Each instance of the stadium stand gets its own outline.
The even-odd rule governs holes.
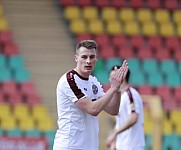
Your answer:
[[[109,39],[100,39],[94,38],[95,33],[89,31],[84,33],[86,39],[90,38],[96,40],[100,46],[99,60],[93,73],[95,74],[106,89],[108,88],[108,77],[106,74],[111,66],[115,65],[124,59],[128,59],[128,63],[133,74],[131,77],[131,83],[144,95],[156,95],[160,96],[163,109],[163,119],[162,150],[175,149],[180,149],[181,147],[179,119],[170,119],[174,116],[179,116],[179,114],[174,114],[174,111],[180,111],[180,91],[181,77],[180,64],[181,52],[180,37],[181,33],[180,22],[181,21],[180,4],[179,0],[167,0],[163,1],[159,0],[146,0],[144,1],[140,0],[136,1],[132,0],[124,1],[126,0],[115,0],[111,1],[105,0],[100,1],[94,1],[96,2],[85,6],[81,9],[85,10],[94,4],[94,11],[96,12],[93,17],[92,21],[96,24],[94,19],[99,20],[101,31],[96,33],[96,37],[103,34],[109,36]],[[153,125],[148,116],[146,110],[147,110],[145,105],[145,131],[146,145],[145,150],[149,150],[154,147],[153,145],[152,133]],[[79,35],[74,32],[72,32],[73,37],[79,37]],[[60,1],[60,7],[65,8],[67,7]],[[87,20],[91,23],[91,17],[88,19],[82,18],[82,20]],[[85,38],[83,37],[78,39],[80,40]],[[75,6],[79,6],[78,2]],[[103,49],[103,45],[106,45]],[[97,25],[96,29],[98,29]]]

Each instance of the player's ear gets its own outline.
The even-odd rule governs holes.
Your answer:
[[[79,61],[78,60],[78,56],[76,54],[75,56],[75,62]]]

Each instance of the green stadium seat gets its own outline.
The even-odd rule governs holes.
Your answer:
[[[131,72],[130,81],[131,84],[135,86],[140,86],[145,84],[146,83],[145,74],[138,70],[137,71],[135,70]]]
[[[27,137],[40,137],[41,134],[39,130],[34,128],[34,129],[24,131],[24,135]]]
[[[181,74],[179,74],[176,72],[170,72],[172,73],[167,73],[166,76],[166,84],[171,87],[176,87],[181,85],[181,77],[180,79]]]
[[[7,136],[14,137],[21,137],[22,135],[22,133],[20,129],[16,128],[14,129],[7,130],[6,132],[5,132]]]
[[[167,60],[162,60],[160,63],[160,71],[165,74],[170,74],[168,73],[176,72],[177,68],[175,60],[169,59]]]
[[[112,69],[113,66],[117,65],[121,66],[122,60],[119,58],[115,58],[117,57],[113,58],[109,58],[105,60],[105,68],[106,68],[108,72]]]
[[[157,87],[163,85],[165,83],[164,80],[162,73],[161,73],[157,71],[156,72],[152,72],[148,74],[147,83],[150,85],[154,87]]]
[[[103,70],[104,68],[104,60],[101,58],[99,58],[96,63],[94,70],[94,71]]]
[[[0,68],[0,82],[3,82],[8,81],[12,79],[12,74],[10,70],[11,69],[9,69],[5,67],[4,68]]]
[[[148,74],[152,72],[155,72],[159,70],[159,64],[157,60],[155,59],[145,59],[142,64],[142,68],[144,72]]]
[[[136,70],[140,70],[141,68],[141,63],[139,59],[135,58],[129,58],[131,59],[127,59],[128,64],[130,71],[134,70],[132,71]]]
[[[15,69],[21,68],[24,67],[25,63],[24,65],[24,57],[20,55],[13,55],[9,57],[8,64],[10,68]]]
[[[6,67],[6,59],[5,55],[1,55],[0,53],[0,68],[5,67]]]
[[[54,141],[55,133],[56,135],[56,130],[49,130],[51,131],[46,131],[42,134],[47,138],[48,141],[50,150],[52,150]]]
[[[102,84],[108,84],[109,82],[109,74],[108,70],[104,69],[106,70],[102,70],[94,71],[94,75],[97,77],[98,81]]]
[[[20,69],[16,69],[14,74],[14,78],[17,83],[20,83],[25,82],[30,80],[31,76],[30,72],[25,68],[18,68]]]

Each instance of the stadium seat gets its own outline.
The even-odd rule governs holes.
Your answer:
[[[104,60],[101,58],[99,58],[96,63],[94,70],[95,71],[104,70]]]
[[[142,34],[146,37],[149,37],[158,36],[159,32],[158,31],[158,27],[156,23],[157,22],[149,21],[148,22],[144,22],[142,25],[141,30],[142,30]]]
[[[165,85],[160,85],[162,86],[158,86],[155,90],[155,94],[159,95],[163,100],[166,99],[168,99],[170,97],[172,97],[170,96],[174,93],[171,92],[171,88],[169,86]]]
[[[156,59],[160,60],[159,61],[171,59],[171,54],[168,48],[169,47],[159,47],[161,48],[157,48],[156,52],[155,50],[155,55],[154,55]]]
[[[24,57],[21,55],[12,55],[14,56],[10,56],[8,60],[8,64],[10,68],[14,70],[25,67]]]
[[[45,131],[44,134],[44,136],[48,139],[50,150],[53,146],[54,140],[56,132],[55,130],[48,130],[50,131]]]
[[[46,118],[48,115],[48,108],[43,104],[39,104],[32,106],[30,112],[31,112],[31,116],[36,120],[38,120],[42,118]]]
[[[163,77],[162,73],[155,71],[157,72],[152,72],[148,74],[147,83],[148,84],[152,86],[153,87],[157,87],[163,85],[165,82],[164,77],[163,79],[164,75]]]
[[[150,58],[152,59],[145,59],[142,63],[142,68],[145,73],[150,74],[150,73],[159,71],[159,61],[158,63],[157,59],[156,59]]]
[[[146,0],[146,5],[147,7],[155,10],[156,9],[160,8],[161,6],[161,1],[159,0]]]
[[[174,9],[172,16],[172,18],[174,22],[176,25],[180,24],[181,20],[181,10],[179,9],[175,10]]]
[[[18,128],[13,128],[15,129],[10,129],[6,131],[6,136],[11,137],[21,137],[22,135],[22,133],[20,129]]]
[[[152,22],[153,20],[152,11],[150,9],[146,8],[141,8],[136,11],[137,18],[140,23]]]
[[[24,133],[25,131],[27,136],[27,131],[34,131],[35,127],[36,129],[36,124],[34,119],[30,116],[29,116],[19,119],[19,127]]]
[[[123,61],[119,58],[117,57],[113,58],[109,58],[105,60],[105,70],[106,68],[109,72],[111,70],[114,65],[118,65],[121,66],[122,62]]]
[[[100,57],[104,58],[102,59],[113,58],[117,56],[115,50],[113,46],[109,45],[105,45],[104,47],[101,47],[100,51],[99,49],[99,53]]]
[[[172,23],[168,22],[170,23],[161,24],[159,30],[159,32],[160,36],[165,37],[163,38],[175,36],[175,28]]]
[[[134,9],[130,8],[129,8],[123,7],[125,8],[120,8],[118,11],[118,17],[123,23],[130,22],[134,21],[135,19],[135,13]]]
[[[176,73],[177,69],[176,61],[171,59],[167,59],[169,60],[164,60],[160,62],[160,71],[165,74]]]
[[[109,0],[97,0],[99,1],[95,1],[95,3],[94,3],[96,7],[101,8],[105,7],[110,6],[110,4]]]
[[[163,24],[171,22],[170,21],[170,15],[168,10],[167,9],[163,9],[159,8],[161,9],[156,9],[154,12],[155,21],[160,24]]]
[[[179,73],[181,74],[181,59],[178,61],[177,62],[178,67],[177,68]]]
[[[3,68],[0,68],[0,73],[1,71],[0,76],[0,82],[3,82],[12,80],[12,74],[10,69],[5,67],[1,67]]]
[[[129,36],[141,35],[140,34],[140,27],[138,23],[139,22],[133,21],[129,21],[131,22],[126,22],[124,26],[124,34],[128,35]]]
[[[130,0],[129,2],[129,6],[136,9],[140,8],[144,6],[144,0],[135,0],[137,1],[133,0]]]
[[[53,130],[54,128],[53,120],[49,117],[48,116],[45,118],[41,118],[38,120],[37,121],[37,128],[40,129],[38,130],[42,132],[49,131]]]
[[[77,5],[78,5],[82,7],[86,7],[92,5],[93,5],[93,4],[92,0],[78,0],[76,1]]]
[[[63,7],[71,6],[75,5],[75,0],[59,0],[60,5]]]
[[[103,34],[98,34],[94,36],[95,41],[98,43],[99,47],[104,47],[105,45],[109,45],[110,43],[110,36],[108,34],[102,33]]]
[[[91,34],[96,35],[101,34],[105,32],[105,25],[102,20],[98,19],[94,20],[91,20],[88,25],[88,32]]]
[[[133,49],[130,47],[120,47],[119,50],[119,57],[123,59],[129,59],[135,57],[135,53]]]
[[[30,71],[26,69],[28,68],[19,68],[15,70],[14,75],[14,80],[18,83],[20,83],[28,81],[31,79],[31,73],[29,72]]]
[[[149,37],[147,41],[148,45],[153,49],[156,50],[158,48],[163,47],[163,41],[161,37],[159,36],[151,36],[153,37]]]
[[[96,19],[98,19],[99,15],[98,14],[99,12],[97,7],[95,6],[86,6],[88,7],[83,7],[82,9],[82,13],[83,19],[84,19],[88,21]]]
[[[7,99],[8,103],[9,103],[13,106],[17,104],[19,104],[23,103],[23,99],[21,94],[18,92],[10,94],[7,96]]]
[[[0,103],[0,121],[2,118],[6,118],[12,115],[11,108],[10,104],[6,103]]]
[[[173,37],[169,37],[165,39],[165,44],[167,48],[173,51],[178,48],[180,48],[181,44],[180,46],[180,42],[179,39],[175,36]]]
[[[14,116],[17,120],[20,120],[24,118],[29,118],[30,114],[29,107],[27,104],[19,103],[20,104],[15,104],[13,108],[13,112]]]
[[[146,84],[144,85],[142,85],[138,87],[138,91],[139,91],[141,95],[153,95],[153,89],[150,85]]]
[[[40,137],[41,136],[41,132],[37,129],[35,128],[31,130],[28,130],[24,131],[24,135],[27,137]]]
[[[125,7],[126,5],[126,0],[112,0],[110,5],[116,8]]]
[[[176,27],[176,37],[177,35],[180,39],[181,35],[181,23],[179,23]]]
[[[113,7],[104,7],[102,8],[100,14],[101,12],[101,18],[104,19],[102,20],[106,22],[111,21],[117,20],[117,9],[116,9]]]
[[[179,74],[176,72],[170,72],[172,73],[167,73],[166,76],[166,83],[168,86],[173,88],[174,87],[180,86],[181,85],[181,81],[180,74]]]
[[[34,81],[25,81],[27,82],[20,83],[18,86],[19,92],[23,94],[24,95],[29,94],[36,93],[36,88],[35,83],[32,82]]]
[[[7,64],[6,65],[7,61],[6,63],[7,59],[5,56],[5,55],[0,54],[0,68],[5,68]]]
[[[165,0],[164,3],[164,7],[167,9],[172,10],[176,10],[177,9],[179,5],[178,0]]]
[[[101,70],[94,72],[94,74],[97,78],[98,80],[102,85],[110,83],[109,82],[109,74],[108,70]]]
[[[11,42],[5,43],[3,47],[3,54],[7,56],[8,57],[12,55],[19,55],[20,54],[18,45],[14,42],[12,40]]]
[[[4,15],[0,17],[0,31],[8,31],[9,29],[9,24],[6,17],[4,16],[6,15]]]
[[[82,41],[83,40],[87,40],[92,39],[94,38],[90,35],[92,34],[86,33],[82,33],[84,34],[79,34],[75,36],[75,41],[78,42]]]
[[[18,127],[16,119],[11,115],[11,116],[8,117],[8,116],[1,119],[1,129],[5,130],[5,131],[9,130],[13,130],[17,128]]]
[[[86,20],[80,19],[76,19],[70,22],[70,29],[72,33],[76,35],[81,34],[83,34],[87,32],[87,25],[85,21]]]
[[[132,72],[132,73],[130,77],[130,83],[134,86],[138,86],[138,87],[145,84],[146,82],[145,74],[141,72],[138,70],[137,71],[135,70],[133,71]]]
[[[131,59],[127,59],[128,64],[130,71],[134,70],[132,71],[137,70],[141,70],[141,63],[140,59],[136,58],[129,58]]]
[[[13,40],[12,33],[9,29],[8,31],[0,31],[0,40],[2,43],[6,43],[14,41]]]
[[[15,82],[11,80],[3,82],[2,87],[2,89],[1,89],[3,93],[7,95],[18,92],[18,90],[16,82]]]
[[[127,47],[128,43],[128,40],[126,36],[122,35],[113,35],[112,38],[112,44],[116,47],[118,48],[123,47]]]
[[[138,49],[137,52],[137,57],[142,60],[149,59],[153,58],[153,49],[152,51],[151,47],[147,46],[144,46],[144,45]]]
[[[105,28],[106,31],[105,32],[109,35],[114,35],[112,36],[116,35],[120,35],[123,31],[123,28],[121,24],[118,20],[114,20],[112,21],[108,21],[106,25],[106,30]]]
[[[64,9],[64,16],[66,20],[70,22],[76,19],[80,19],[81,17],[81,12],[82,14],[81,9],[81,8],[77,6],[73,5],[75,6],[68,6],[65,8]]]
[[[164,135],[166,135],[170,134],[174,132],[173,128],[173,124],[170,120],[166,119],[168,120],[164,120],[163,123],[163,131]]]
[[[41,104],[42,103],[42,99],[40,95],[36,92],[32,93],[26,93],[24,96],[24,101],[30,105],[31,106],[38,105],[36,104]]]
[[[130,44],[132,47],[132,48],[137,50],[144,46],[145,45],[145,41],[144,37],[140,35],[138,35],[130,37]]]

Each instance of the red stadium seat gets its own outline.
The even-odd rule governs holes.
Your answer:
[[[153,95],[153,88],[149,85],[142,85],[138,87],[138,92],[139,90],[140,94],[145,95]]]
[[[110,39],[109,35],[103,33],[103,34],[94,35],[96,36],[94,38],[96,42],[97,42],[100,47],[104,47],[102,46],[110,44]]]
[[[126,5],[126,0],[112,0],[110,5],[116,8],[125,7]]]
[[[129,6],[135,8],[139,8],[143,7],[144,2],[142,1],[144,0],[130,0],[129,2]]]
[[[166,46],[165,48],[161,47],[159,48],[157,48],[156,52],[155,50],[155,55],[156,59],[161,60],[163,60],[170,59],[171,55],[170,57],[170,52],[168,48]]]
[[[173,94],[171,90],[171,88],[166,85],[161,85],[163,86],[158,86],[155,90],[156,93],[154,94],[158,94],[163,100],[166,100],[172,96]]]
[[[179,86],[180,87],[175,87],[173,90],[173,94],[177,100],[178,99],[181,103],[181,87]]]
[[[25,81],[27,82],[23,82],[19,84],[19,90],[23,95],[32,94],[36,93],[36,88],[35,84],[31,81]]]
[[[173,10],[178,8],[179,4],[177,0],[167,0],[163,1],[164,3],[164,7],[167,9]]]
[[[173,57],[176,61],[180,61],[181,59],[181,47],[179,48],[174,49],[173,53]]]
[[[133,48],[137,50],[138,49],[144,46],[145,45],[144,38],[144,37],[137,35],[139,36],[134,36],[130,37],[130,41],[131,43],[130,44]]]
[[[119,48],[119,57],[124,58],[122,59],[127,59],[135,57],[135,53],[133,49],[130,47],[123,47]]]
[[[147,0],[146,6],[149,8],[154,9],[160,8],[161,6],[161,1],[159,0]]]
[[[110,4],[109,0],[96,0],[95,3],[96,6],[100,8],[109,6]]]
[[[116,57],[116,55],[114,47],[109,45],[105,45],[103,48],[102,46],[99,52],[101,58],[105,59],[112,58]]]
[[[80,34],[76,35],[75,40],[76,38],[76,42],[78,42],[82,40],[85,40],[92,39],[92,36],[90,34],[86,33],[82,34]]]
[[[35,106],[34,105],[42,103],[42,99],[40,95],[37,93],[28,93],[30,94],[26,94],[25,97],[25,102],[31,106]]]
[[[165,39],[165,44],[167,48],[168,46],[168,49],[173,50],[179,48],[181,46],[180,43],[179,39],[175,36],[173,37],[169,37]]]
[[[125,36],[121,35],[115,35],[112,37],[112,41],[113,45],[114,45],[119,48],[122,47],[127,47],[128,41],[127,43],[128,40]]]
[[[12,42],[9,42],[5,44],[4,47],[3,51],[4,55],[8,56],[15,55],[19,54],[19,49],[17,45],[18,44],[16,44]]]
[[[12,36],[12,32],[10,31],[1,31],[0,34],[0,42],[3,43],[12,42],[13,38]]]
[[[137,52],[137,57],[140,59],[144,60],[145,59],[149,59],[153,58],[153,49],[152,51],[151,47],[147,46],[143,46],[139,48]]]
[[[5,81],[7,82],[3,82],[2,87],[2,92],[6,95],[13,94],[17,92],[18,91],[16,82],[12,81]]]
[[[60,6],[64,7],[71,6],[76,4],[75,0],[59,0]]]
[[[92,4],[92,0],[77,0],[77,5],[84,7],[87,6],[91,6]]]
[[[148,44],[151,48],[155,50],[156,49],[162,47],[163,47],[163,42],[161,37],[157,36],[153,36],[153,37],[148,38]]]
[[[7,97],[8,102],[12,105],[17,105],[15,104],[23,103],[23,98],[21,94],[22,93],[17,92],[15,93],[9,94]]]

